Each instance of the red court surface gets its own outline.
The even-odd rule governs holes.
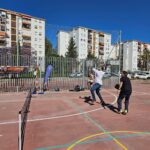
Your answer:
[[[55,92],[50,92],[43,95],[33,95],[31,102],[30,108],[30,112],[28,116],[28,120],[26,128],[24,146],[24,150],[101,150],[146,150],[150,149],[150,82],[142,81],[132,81],[133,88],[133,92],[130,100],[129,113],[126,115],[116,113],[114,107],[109,105],[112,104],[117,107],[116,100],[118,93],[115,89],[102,89],[101,93],[105,101],[108,105],[105,110],[98,102],[99,102],[97,97],[97,102],[93,105],[86,103],[84,97],[90,95],[90,91],[74,92],[65,91]],[[26,97],[27,93],[23,93],[15,94],[10,93],[8,94],[0,94],[0,150],[18,150],[18,113],[22,106]]]

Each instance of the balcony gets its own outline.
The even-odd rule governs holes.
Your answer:
[[[25,35],[21,36],[23,37],[23,41],[26,41],[31,42],[31,36]]]
[[[99,32],[99,36],[102,37],[104,37],[104,33],[103,32]]]
[[[11,15],[11,21],[16,22],[16,15]]]
[[[4,39],[0,39],[0,46],[6,46],[7,44],[6,40]]]
[[[23,42],[23,48],[31,48],[31,43],[25,42]]]
[[[99,49],[102,50],[104,49],[104,46],[99,46]]]
[[[0,31],[0,37],[3,38],[9,38],[9,35],[4,31]]]
[[[22,24],[31,25],[31,21],[28,21],[24,20],[23,19]]]
[[[100,46],[104,46],[104,43],[100,42],[99,43]]]
[[[23,23],[22,25],[22,29],[29,30],[31,30],[31,24]]]
[[[6,40],[6,38],[5,37],[1,37],[0,35],[0,40]]]
[[[16,41],[12,41],[11,44],[12,47],[15,47],[16,45]]]
[[[23,18],[22,21],[22,23],[29,24],[31,24],[31,19],[25,18]]]

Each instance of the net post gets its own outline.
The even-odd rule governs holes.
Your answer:
[[[21,129],[21,121],[22,123],[21,118],[21,111],[19,111],[19,134],[18,141],[19,145],[18,146],[19,150],[22,150],[22,142]]]

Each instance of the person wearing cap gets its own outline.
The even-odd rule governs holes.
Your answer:
[[[96,92],[96,93],[100,100],[103,107],[105,104],[105,103],[101,95],[100,90],[100,89],[103,84],[103,83],[102,79],[105,73],[106,72],[101,71],[104,69],[102,68],[98,70],[94,68],[91,70],[93,70],[94,76],[94,82],[90,90],[91,91],[92,99],[92,103],[93,105],[95,101],[96,102],[95,92],[94,94],[95,90]]]
[[[128,112],[129,102],[130,97],[132,93],[132,86],[130,80],[127,75],[129,74],[125,71],[123,71],[121,75],[119,88],[120,92],[117,100],[118,108],[118,112],[124,114],[125,116]],[[122,108],[122,101],[125,97],[125,108],[123,112]]]

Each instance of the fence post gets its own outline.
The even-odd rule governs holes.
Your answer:
[[[83,66],[82,64],[83,67],[82,70],[83,70],[82,83],[82,88],[85,88],[85,60],[83,58],[82,62]]]
[[[21,129],[21,110],[19,113],[19,134],[18,141],[19,145],[18,146],[19,150],[22,150],[22,142]]]

